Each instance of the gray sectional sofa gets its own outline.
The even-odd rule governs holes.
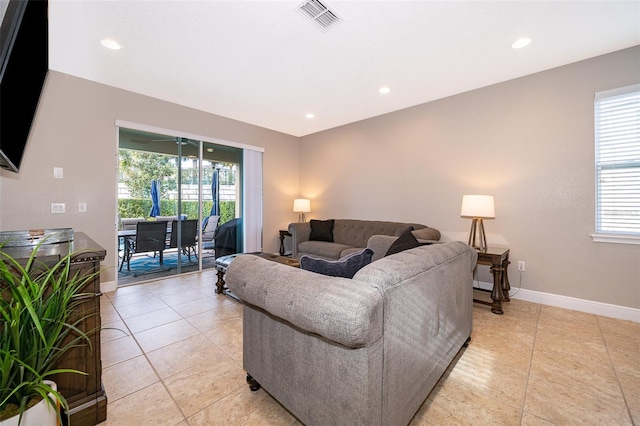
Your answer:
[[[436,229],[420,224],[405,223],[386,221],[378,221],[347,219],[334,219],[333,232],[333,242],[310,240],[311,232],[311,222],[297,223],[291,223],[287,229],[292,236],[292,255],[296,258],[306,255],[331,260],[336,260],[349,254],[363,249],[368,246],[369,239],[375,235],[394,236],[400,230],[410,226],[414,228],[414,236],[420,240],[440,240],[440,232]]]
[[[462,242],[451,242],[421,246],[382,258],[360,269],[351,279],[327,276],[273,262],[249,254],[238,256],[227,269],[226,282],[230,290],[243,301],[243,365],[253,390],[260,385],[303,423],[309,425],[407,425],[470,335],[472,324],[472,272],[476,263],[477,252]]]

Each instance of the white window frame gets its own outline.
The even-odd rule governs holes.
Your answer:
[[[613,201],[610,195],[611,190],[621,200],[622,189],[603,186],[606,181],[602,175],[608,172],[621,169],[632,170],[637,169],[640,173],[640,136],[634,136],[629,139],[628,134],[638,134],[640,130],[640,120],[638,116],[640,109],[640,83],[630,86],[596,93],[594,101],[595,147],[595,233],[591,235],[594,242],[600,242],[630,244],[640,244],[640,222],[637,226],[637,229],[625,230],[623,222],[616,224],[610,221],[615,217],[604,212],[603,197],[609,202]],[[626,120],[625,125],[627,132],[623,147],[621,137],[614,135],[616,148],[628,150],[623,156],[615,154],[610,144],[612,133],[606,133],[606,127],[601,116],[606,114],[606,107],[612,108],[611,102],[622,96],[627,96],[635,98],[632,112],[629,116],[630,109],[626,107],[627,118],[623,118],[619,103],[617,111],[610,109],[608,113],[618,113],[620,119]],[[640,197],[639,181],[637,176],[630,176],[627,181],[632,185],[631,190]],[[636,204],[637,199],[629,200]],[[617,126],[622,127],[618,121]],[[608,190],[610,194],[605,194]]]

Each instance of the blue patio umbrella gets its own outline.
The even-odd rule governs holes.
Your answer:
[[[211,189],[212,193],[212,198],[213,202],[211,211],[209,216],[213,216],[215,215],[220,216],[219,190],[218,192],[219,186],[219,181],[218,179],[219,169],[215,169],[213,172]]]
[[[158,186],[156,180],[151,180],[151,195],[152,207],[149,214],[150,217],[155,217],[160,215],[160,203]]]

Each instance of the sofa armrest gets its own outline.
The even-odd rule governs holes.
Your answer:
[[[274,262],[252,255],[240,255],[228,267],[225,279],[228,288],[246,304],[251,305],[287,322],[307,332],[320,335],[329,340],[351,348],[364,347],[381,338],[383,327],[382,295],[377,289],[364,283],[344,278],[326,276]]]
[[[309,239],[311,231],[311,227],[309,222],[304,222],[300,223],[289,223],[288,230],[292,237],[292,258],[299,258],[298,247],[300,243],[310,240]]]

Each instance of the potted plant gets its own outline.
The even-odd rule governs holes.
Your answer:
[[[86,374],[77,370],[57,368],[58,361],[73,348],[91,343],[85,333],[79,330],[78,324],[86,318],[75,312],[83,288],[96,274],[74,275],[71,266],[75,253],[70,253],[55,263],[45,263],[35,258],[42,241],[32,250],[26,264],[7,254],[0,245],[0,352],[0,424],[28,424],[29,408],[39,402],[47,407],[55,425],[61,422],[60,406],[67,412],[69,404],[49,379],[60,373]],[[45,425],[40,417],[37,424]]]

